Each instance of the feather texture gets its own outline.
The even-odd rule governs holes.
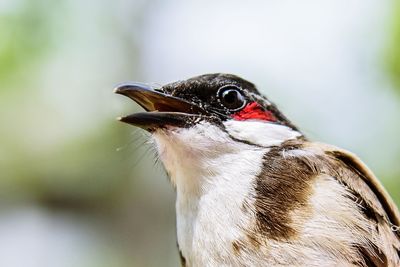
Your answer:
[[[160,156],[177,190],[177,220],[178,242],[185,266],[380,266],[400,266],[399,256],[400,244],[399,233],[392,226],[397,225],[400,219],[396,206],[374,175],[355,155],[335,147],[307,141],[296,133],[279,135],[289,140],[279,140],[275,134],[270,134],[271,141],[264,140],[265,145],[240,142],[239,136],[231,137],[237,131],[223,131],[209,123],[201,123],[191,128],[160,130],[154,134]],[[270,132],[282,131],[282,126],[267,125]],[[241,132],[246,137],[251,136],[243,128]]]

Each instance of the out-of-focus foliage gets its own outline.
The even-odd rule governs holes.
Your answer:
[[[55,21],[51,12],[44,12],[44,10],[52,10],[54,5],[62,9],[62,1],[35,0],[37,1],[16,1],[20,3],[9,4],[7,10],[0,10],[0,80],[4,81],[15,76],[14,74],[22,68],[27,68],[36,62],[44,52],[48,50],[52,43],[53,39],[51,34],[51,27]],[[2,91],[7,88],[1,88]]]
[[[0,167],[3,171],[0,183],[0,192],[3,197],[13,198],[14,197],[28,195],[34,199],[46,201],[60,201],[59,205],[64,201],[73,201],[78,205],[83,205],[87,202],[109,201],[109,198],[103,199],[107,196],[111,197],[122,193],[127,179],[126,174],[130,171],[126,163],[126,159],[131,157],[126,150],[116,151],[122,140],[128,140],[128,136],[124,136],[123,128],[113,127],[110,122],[101,127],[96,128],[96,132],[89,132],[84,136],[80,136],[56,147],[40,153],[36,151],[28,151],[15,139],[8,151],[12,151],[6,159],[2,161]]]
[[[146,3],[140,1],[108,1],[50,0],[5,0],[0,2],[0,233],[0,266],[149,266],[176,266],[178,256],[175,247],[173,193],[162,173],[161,168],[154,168],[151,148],[145,144],[146,138],[142,133],[114,120],[121,113],[132,112],[137,106],[111,92],[113,88],[119,82],[135,79],[140,72],[136,36],[132,35]],[[135,210],[143,211],[140,216]]]
[[[389,29],[391,33],[389,37],[389,43],[388,47],[386,51],[386,63],[388,71],[392,78],[397,88],[398,92],[400,92],[400,1],[394,0],[393,3],[393,12],[390,18],[390,29]]]
[[[392,3],[392,9],[391,16],[389,19],[389,28],[388,45],[386,48],[384,55],[385,55],[386,68],[393,82],[394,86],[398,93],[400,93],[400,1],[394,0]],[[394,175],[392,171],[388,171],[388,176],[392,178],[387,180],[387,187],[393,198],[398,205],[400,205],[400,174]],[[399,127],[399,120],[392,123],[397,127]],[[400,158],[400,150],[398,153],[398,158]]]
[[[29,196],[35,199],[56,199],[60,201],[72,200],[77,202],[101,195],[114,194],[125,175],[127,166],[124,162],[124,151],[117,153],[116,149],[124,140],[128,140],[121,127],[116,127],[109,117],[101,119],[100,123],[94,119],[94,126],[76,136],[50,141],[52,132],[62,131],[65,127],[62,115],[46,98],[46,93],[41,92],[40,74],[45,68],[46,55],[57,41],[62,40],[65,34],[55,31],[66,28],[55,26],[60,23],[60,16],[67,20],[70,16],[67,11],[63,1],[36,0],[38,1],[19,1],[15,3],[10,2],[8,8],[0,14],[0,79],[2,86],[0,103],[3,111],[0,116],[5,123],[2,128],[2,141],[0,166],[1,170],[0,191],[2,197],[15,198]],[[63,85],[64,81],[60,80],[60,86],[53,91],[64,90]]]

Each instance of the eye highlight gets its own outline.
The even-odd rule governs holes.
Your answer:
[[[235,86],[230,85],[228,86],[222,87],[219,89],[217,94],[219,101],[223,106],[232,111],[236,111],[241,109],[245,106],[246,102],[245,98],[243,95],[241,90]]]

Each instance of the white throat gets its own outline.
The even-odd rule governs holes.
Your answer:
[[[295,134],[287,134],[279,136],[267,123],[263,123],[266,129],[261,129],[259,124],[256,128],[246,123],[247,132],[240,126],[243,122],[225,124],[227,132],[206,122],[202,122],[190,128],[181,129],[175,128],[157,131],[153,136],[161,159],[177,191],[176,207],[177,217],[177,233],[179,246],[186,260],[190,266],[202,266],[219,265],[229,259],[232,252],[232,242],[243,237],[243,231],[255,216],[249,211],[244,211],[243,206],[244,201],[252,206],[254,199],[255,178],[261,172],[263,157],[270,148],[259,144],[278,144],[290,138],[295,138]],[[262,133],[263,137],[257,140],[252,132]],[[235,140],[231,136],[237,139],[244,140],[257,145],[251,145]],[[245,140],[250,137],[254,140]]]

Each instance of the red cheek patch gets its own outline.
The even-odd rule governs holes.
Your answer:
[[[261,120],[275,122],[276,120],[275,116],[269,111],[263,110],[263,109],[257,102],[253,102],[248,104],[247,104],[242,110],[236,113],[231,115],[232,118],[240,121],[252,119],[257,120]]]

